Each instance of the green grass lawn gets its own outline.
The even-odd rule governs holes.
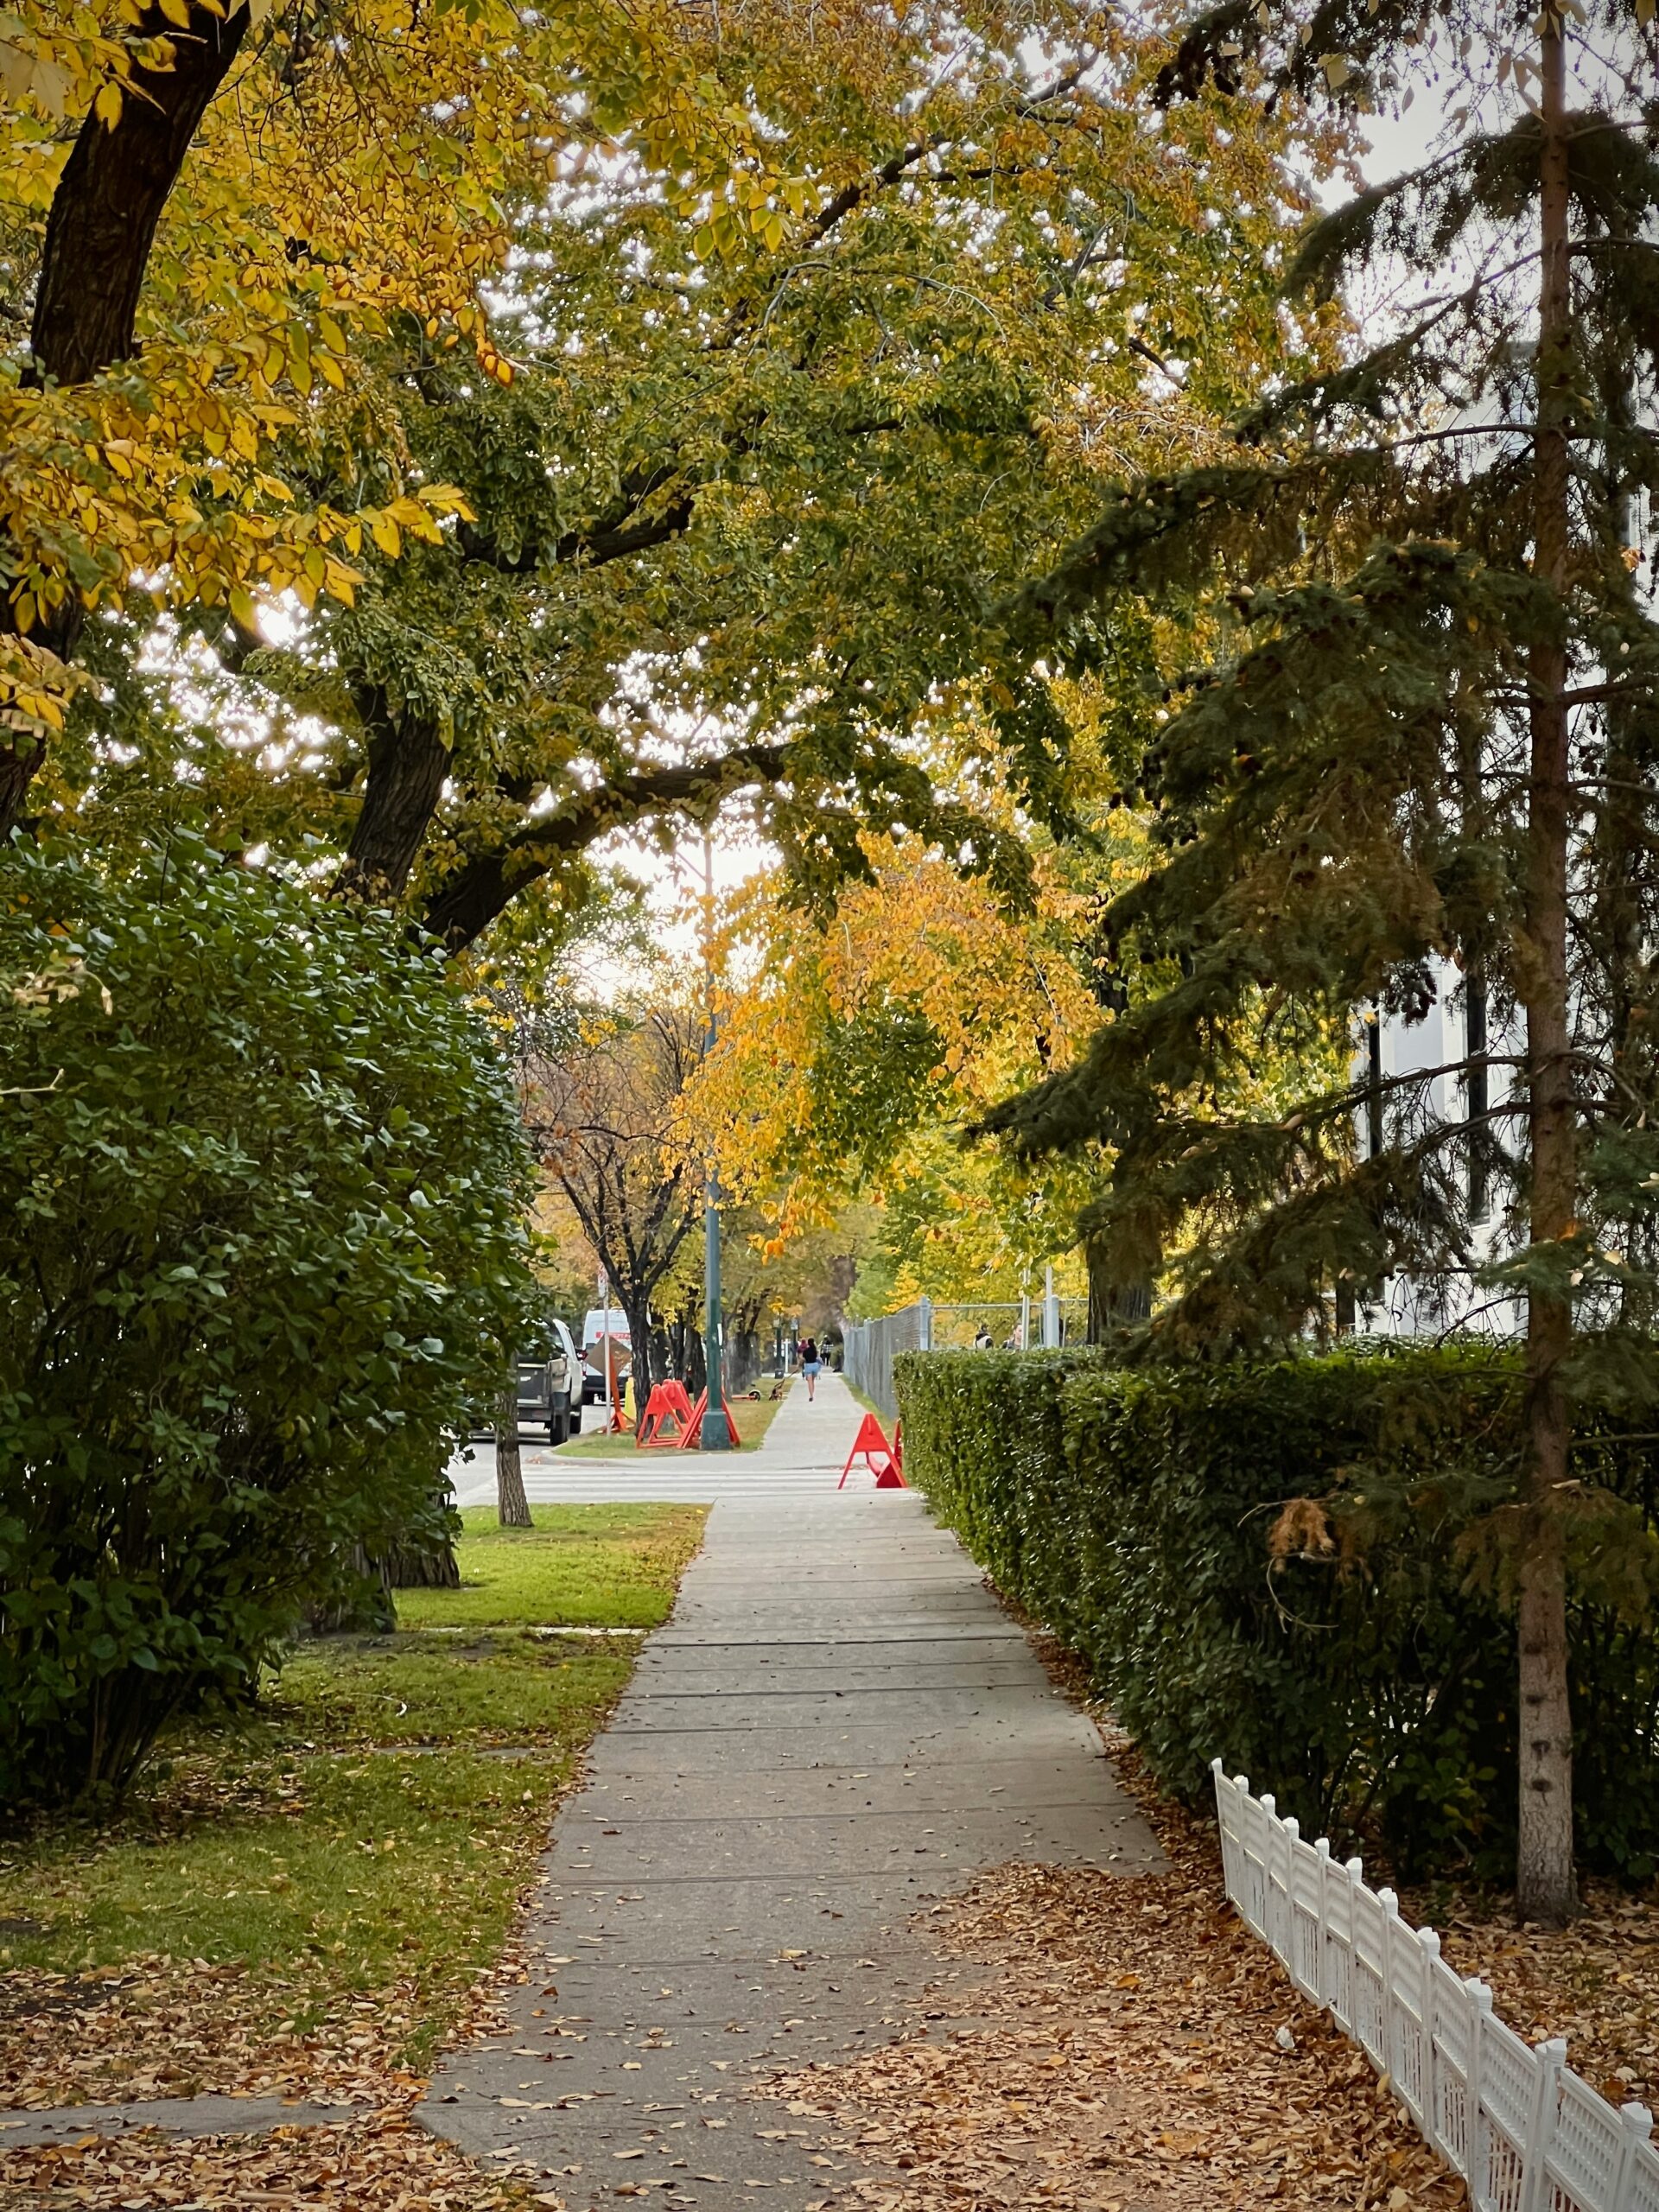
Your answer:
[[[638,1447],[632,1434],[594,1433],[590,1430],[556,1448],[560,1454],[584,1458],[635,1458],[643,1463],[655,1457],[669,1458],[671,1453]],[[745,1397],[730,1401],[741,1450],[753,1450],[761,1442],[784,1400],[764,1395],[758,1401]],[[584,1421],[594,1424],[603,1419],[603,1407],[591,1406],[584,1409]],[[760,1387],[769,1393],[772,1384],[769,1379]],[[785,1395],[792,1383],[786,1381]]]
[[[588,1625],[654,1628],[667,1616],[681,1571],[700,1541],[706,1509],[696,1505],[534,1505],[532,1530],[502,1530],[493,1504],[467,1509],[457,1554],[462,1580],[460,1590],[410,1590],[397,1594],[399,1623],[407,1627]],[[632,1450],[631,1439],[612,1440]]]
[[[261,2067],[260,2037],[318,2029],[339,2057],[365,2026],[381,2062],[421,2068],[503,1944],[557,1797],[632,1672],[638,1638],[538,1636],[530,1625],[650,1626],[664,1617],[704,1520],[700,1507],[538,1507],[533,1530],[509,1535],[474,1513],[461,1543],[461,1590],[408,1592],[397,1634],[303,1643],[245,1721],[181,1732],[112,1822],[56,1821],[0,1847],[0,2092],[103,2094],[162,2069],[164,2093],[242,2083]],[[29,2017],[44,1969],[75,1986],[141,1961],[155,2019],[194,2018],[192,1979],[237,1967],[234,2012],[197,2037],[149,2031],[163,2050],[143,2050],[145,2005],[131,2008],[130,2032],[98,2021],[102,2048],[79,2049],[73,2004],[47,2024]]]

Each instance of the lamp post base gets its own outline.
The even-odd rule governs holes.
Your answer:
[[[705,1411],[701,1426],[699,1448],[704,1452],[728,1451],[736,1448],[736,1440],[733,1437],[726,1413],[722,1408],[711,1408]]]

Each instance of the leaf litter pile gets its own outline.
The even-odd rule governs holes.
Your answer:
[[[412,2079],[389,2065],[387,2053],[399,2048],[420,2018],[419,1993],[411,1980],[343,2002],[321,2020],[302,2026],[282,2017],[280,1982],[271,1976],[256,1979],[245,1966],[160,1956],[71,1974],[46,1969],[12,1969],[3,1994],[3,2035],[0,2035],[0,2104],[39,2110],[71,2103],[190,2096],[208,2090],[236,2094],[303,2097],[320,2101],[380,2101]],[[312,1994],[302,1986],[293,1993],[295,2011]]]
[[[1451,2212],[1467,2202],[1362,2054],[1300,1997],[1271,1956],[1224,1904],[1214,1838],[1145,1784],[1126,1745],[1113,1745],[1120,1772],[1154,1826],[1169,1862],[1167,1872],[1126,1877],[1080,1869],[1017,1864],[995,1871],[928,1916],[927,1939],[950,1967],[916,2002],[914,2022],[888,2047],[771,2078],[759,2092],[830,2125],[819,2147],[830,2164],[822,2204],[852,2212],[996,2212],[1037,2205],[1058,2212],[1204,2212],[1281,2202],[1313,2211]]]
[[[0,2154],[0,2198],[12,2212],[241,2212],[247,2207],[306,2207],[308,2212],[517,2212],[530,2202],[521,2185],[482,2172],[458,2152],[401,2114],[384,2113],[346,2126],[281,2129],[260,2136],[179,2140],[145,2132],[111,2140],[92,2139]]]
[[[1451,2212],[1466,2202],[1360,2053],[1308,2005],[1224,1904],[1213,1834],[1156,1795],[1124,1738],[1112,1738],[1115,1762],[1165,1849],[1166,1871],[1133,1877],[1023,1863],[999,1868],[923,1917],[940,1970],[885,2047],[769,2078],[753,2092],[817,2124],[813,2164],[820,2212],[1195,2212],[1282,2203],[1319,2212]],[[350,2126],[283,2127],[264,2136],[180,2139],[135,2130],[119,2138],[0,2151],[0,2200],[17,2212],[218,2212],[218,2208],[302,2205],[328,2212],[531,2212],[561,2199],[478,2167],[411,2119],[422,2082],[394,2060],[419,1997],[406,1985],[359,1997],[315,2024],[270,2027],[239,1967],[158,1958],[72,1976],[14,1968],[11,2063],[0,2102],[98,2096],[106,2065],[129,2096],[188,2093],[207,2077],[246,2092],[361,2105]],[[1650,1904],[1592,1885],[1586,1917],[1559,1936],[1502,1924],[1482,1899],[1445,1891],[1408,1901],[1412,1915],[1440,1926],[1451,1963],[1490,1976],[1503,2013],[1526,2035],[1567,2034],[1574,2063],[1611,2098],[1651,2094],[1659,2083],[1659,1929]],[[512,1943],[493,1975],[471,1993],[455,2041],[500,2032],[503,1987],[527,1972]]]

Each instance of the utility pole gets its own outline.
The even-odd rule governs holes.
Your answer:
[[[718,1175],[712,1145],[707,1156],[705,1187],[705,1355],[707,1393],[699,1443],[702,1451],[728,1451],[735,1446],[724,1408],[721,1298],[721,1236]],[[707,1001],[706,1055],[713,1052],[716,1040],[713,952],[713,887],[711,842],[706,831],[703,839],[704,900],[703,915]]]

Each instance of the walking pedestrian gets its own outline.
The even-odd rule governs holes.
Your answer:
[[[821,1363],[818,1348],[814,1338],[810,1336],[801,1341],[799,1351],[802,1373],[806,1382],[809,1402],[815,1399],[816,1381],[820,1371]]]

